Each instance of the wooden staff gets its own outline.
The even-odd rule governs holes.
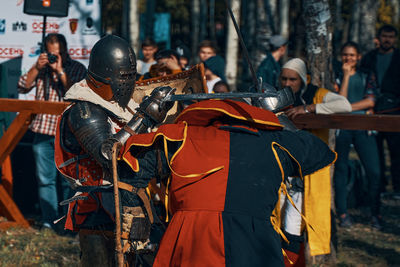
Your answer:
[[[122,145],[118,142],[117,142],[113,144],[112,153],[112,166],[114,190],[115,213],[115,222],[116,226],[115,241],[115,248],[117,255],[118,266],[123,267],[124,263],[124,258],[122,249],[121,238],[121,225],[120,210],[119,191],[118,184],[117,161],[117,153]]]

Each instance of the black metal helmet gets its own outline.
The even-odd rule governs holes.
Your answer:
[[[113,94],[113,98],[117,101],[120,106],[125,108],[132,96],[134,90],[136,73],[136,59],[134,51],[124,39],[114,35],[107,35],[99,40],[93,47],[91,51],[88,70],[88,74],[98,81],[110,85]]]

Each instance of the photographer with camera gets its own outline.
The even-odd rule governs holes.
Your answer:
[[[61,102],[65,93],[71,85],[85,78],[86,74],[86,67],[82,64],[69,58],[66,39],[63,35],[51,33],[47,35],[43,42],[46,51],[39,55],[38,59],[28,72],[20,77],[18,84],[19,93],[25,94],[36,88],[35,100],[41,100],[57,102]],[[54,138],[59,115],[37,114],[29,127],[35,134],[32,146],[35,159],[36,169],[36,174],[38,181],[40,208],[41,207],[43,227],[49,228],[53,228],[53,222],[58,216],[58,202],[56,186],[57,178],[59,175],[54,163]],[[63,199],[67,199],[69,192],[69,186],[62,178],[61,180],[63,191]]]

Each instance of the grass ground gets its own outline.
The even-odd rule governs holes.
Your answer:
[[[19,229],[15,228],[0,232],[0,267],[41,266],[47,267],[54,266],[70,266],[68,267],[78,266],[79,258],[79,247],[77,239],[69,237],[63,237],[48,229],[42,230],[32,228],[30,229]]]
[[[349,211],[355,222],[354,226],[349,229],[344,229],[338,228],[338,236],[337,265],[341,267],[348,266],[355,266],[359,267],[368,266],[380,267],[389,266],[400,266],[400,200],[396,200],[392,198],[384,198],[382,201],[382,211],[384,222],[384,228],[380,231],[373,230],[369,225],[369,219],[368,212],[362,209],[353,209]],[[79,247],[77,238],[61,236],[49,230],[40,230],[34,227],[29,229],[10,229],[0,232],[0,267],[41,266],[67,266],[69,267],[78,266],[79,258]]]
[[[359,267],[366,266],[400,266],[400,201],[389,197],[382,199],[383,230],[379,231],[375,230],[369,226],[370,220],[367,210],[361,209],[354,209],[349,211],[353,218],[355,223],[350,229],[338,229],[338,249],[337,260],[338,266],[355,266]]]

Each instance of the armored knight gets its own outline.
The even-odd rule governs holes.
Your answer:
[[[112,191],[111,174],[111,147],[116,141],[124,145],[128,137],[137,133],[143,133],[163,121],[170,106],[162,105],[160,100],[167,95],[174,92],[170,87],[161,87],[154,89],[151,95],[145,98],[140,105],[131,100],[135,85],[136,67],[135,53],[126,41],[116,36],[110,35],[101,39],[93,46],[90,57],[87,77],[81,81],[72,86],[65,96],[65,100],[73,102],[63,113],[58,123],[55,145],[55,160],[57,168],[70,182],[72,187],[76,190],[75,196],[63,203],[69,205],[65,228],[74,231],[79,231],[79,236],[82,254],[81,262],[82,266],[109,266],[114,265],[114,240],[112,236],[114,227],[114,215],[115,211]],[[150,228],[150,223],[153,217],[145,190],[148,181],[128,179],[131,174],[130,168],[123,162],[119,162],[118,167],[120,197],[122,204],[123,231],[122,235],[125,245],[125,251],[132,250],[138,252],[148,239]]]

